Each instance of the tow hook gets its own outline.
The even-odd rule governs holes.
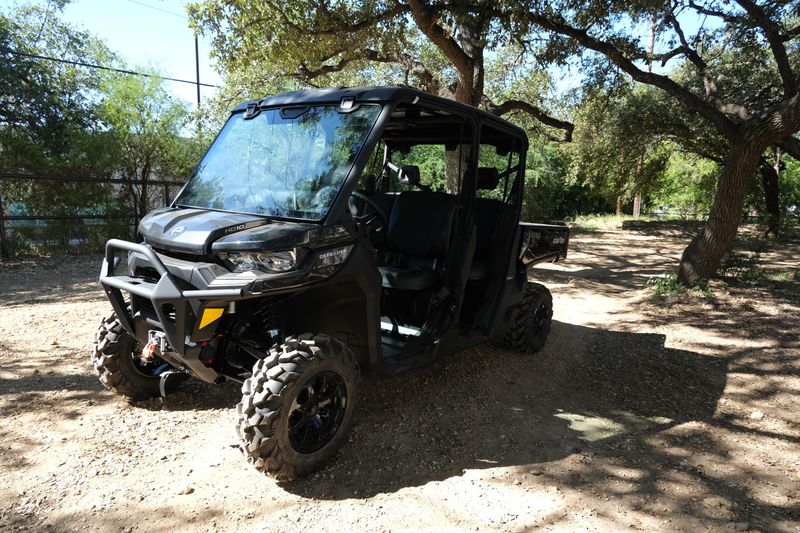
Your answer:
[[[162,332],[154,330],[150,330],[148,333],[148,342],[142,350],[140,358],[144,363],[149,363],[153,361],[156,353],[161,354],[166,353],[168,344],[167,345],[166,335]]]

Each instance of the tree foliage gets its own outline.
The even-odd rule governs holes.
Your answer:
[[[93,98],[102,80],[99,73],[69,64],[45,61],[30,56],[54,53],[65,60],[103,61],[110,57],[110,53],[101,42],[86,32],[73,29],[58,20],[56,11],[30,6],[20,8],[10,15],[0,13],[0,117],[1,157],[7,167],[28,170],[40,170],[59,165],[77,154],[90,152],[88,137],[94,132],[96,121],[93,105]]]
[[[797,24],[798,1],[774,1],[736,0],[724,3],[699,0],[673,0],[659,5],[647,1],[621,3],[593,1],[576,4],[568,0],[547,3],[533,0],[519,18],[518,33],[545,30],[551,34],[551,49],[561,52],[572,45],[599,67],[595,71],[602,84],[608,84],[615,69],[623,72],[635,81],[660,89],[723,139],[725,154],[708,220],[701,232],[692,240],[681,258],[679,277],[682,282],[691,283],[715,273],[736,232],[747,188],[765,150],[771,145],[795,145],[794,135],[800,128],[800,88],[798,82],[800,28]],[[766,49],[768,60],[758,75],[726,77],[724,72],[742,67],[726,59],[720,50],[729,51],[735,57],[751,57]],[[631,29],[654,17],[659,31],[658,47],[652,55],[643,50],[638,34]],[[651,72],[640,65],[645,60],[661,61],[663,65],[676,58],[686,61],[691,67],[692,76],[682,77],[680,72]],[[711,18],[715,24],[701,24],[691,33],[684,23],[686,16]]]
[[[330,0],[300,0],[292,3],[248,0],[207,0],[189,6],[189,13],[197,29],[211,35],[215,55],[227,73],[249,71],[253,80],[269,84],[294,82],[306,85],[333,85],[342,80],[371,83],[412,83],[423,90],[474,105],[483,104],[496,113],[525,112],[547,127],[549,133],[553,127],[568,138],[572,128],[571,122],[551,117],[536,98],[529,100],[520,99],[521,94],[495,105],[492,99],[501,96],[486,91],[487,56],[502,53],[506,47],[513,45],[508,26],[515,2],[481,2],[464,3],[382,0],[356,1]],[[513,61],[524,62],[525,49],[517,47],[519,57]]]
[[[155,77],[112,76],[101,85],[102,100],[99,105],[98,114],[105,128],[104,145],[113,160],[113,173],[121,178],[137,181],[141,184],[127,184],[123,186],[126,193],[123,198],[127,211],[139,219],[158,201],[165,201],[160,189],[147,186],[147,181],[154,179],[182,179],[188,176],[199,157],[199,146],[193,140],[184,138],[181,134],[191,115],[185,104],[175,99],[165,88],[162,81]]]
[[[565,141],[572,137],[573,123],[545,114],[540,101],[531,101],[500,72],[501,86],[516,88],[511,96],[486,81],[487,53],[501,57],[504,50],[517,50],[518,65],[531,58],[560,66],[577,56],[589,87],[601,88],[624,86],[632,80],[661,92],[634,91],[628,95],[655,115],[671,117],[638,136],[632,127],[638,123],[624,120],[625,107],[614,106],[614,114],[590,105],[584,111],[600,119],[588,125],[584,142],[577,148],[598,164],[572,171],[593,174],[592,182],[604,179],[617,189],[633,175],[653,177],[664,164],[667,156],[631,157],[643,144],[669,138],[701,153],[721,155],[720,177],[706,226],[687,248],[681,260],[680,278],[689,284],[713,274],[736,231],[746,191],[761,156],[770,145],[800,144],[792,137],[800,127],[800,98],[798,94],[798,0],[736,0],[724,3],[701,0],[610,2],[602,1],[542,0],[457,3],[415,0],[329,1],[302,0],[294,3],[209,0],[189,7],[197,28],[212,34],[221,63],[231,71],[244,64],[261,64],[260,70],[306,83],[327,82],[332,75],[350,70],[364,73],[378,65],[386,65],[391,73],[402,72],[425,90],[488,109],[499,114],[520,111],[550,127],[562,130]],[[653,53],[644,50],[637,28],[652,22],[658,36]],[[644,61],[661,63],[655,72],[643,67]],[[611,130],[628,136],[615,142]],[[690,26],[687,19],[713,21]],[[753,71],[743,57],[759,64]],[[510,98],[496,104],[493,99],[501,96]],[[677,61],[684,65],[667,71]],[[651,103],[647,95],[658,95]]]
[[[72,64],[44,59],[48,57],[124,67],[99,39],[62,21],[59,14],[64,2],[50,2],[47,7],[21,6],[0,15],[0,171],[17,174],[52,177],[81,178],[89,182],[19,179],[0,181],[0,212],[7,214],[47,216],[121,214],[137,218],[149,209],[165,202],[163,189],[111,184],[106,179],[184,179],[198,159],[200,146],[196,142],[185,138],[184,128],[190,116],[185,106],[175,103],[158,79],[123,76]],[[131,230],[130,225],[110,228],[81,219],[62,223],[14,222],[17,251],[33,250],[39,245],[69,249],[78,241],[92,246],[106,239],[109,231],[119,235]]]

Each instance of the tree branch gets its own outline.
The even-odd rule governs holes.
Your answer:
[[[798,89],[797,80],[791,67],[781,33],[781,29],[753,0],[735,0],[747,13],[764,32],[777,65],[783,84],[785,97],[791,97]]]
[[[800,162],[800,139],[793,136],[791,136],[774,143],[782,149],[789,155],[796,160]]]
[[[590,36],[586,30],[573,27],[562,20],[552,19],[537,13],[528,12],[529,20],[546,30],[572,38],[584,47],[602,54],[638,82],[658,87],[674,97],[688,108],[695,111],[714,125],[725,136],[731,138],[737,134],[737,127],[726,114],[709,102],[702,99],[667,76],[645,71],[639,68],[614,44]]]
[[[697,12],[704,15],[711,16],[719,18],[728,23],[738,22],[739,18],[734,15],[717,10],[711,9],[705,6],[701,6],[697,4],[692,0],[689,0],[688,5]]]
[[[309,81],[321,76],[340,71],[347,67],[350,63],[367,58],[361,54],[355,54],[357,55],[348,56],[341,58],[336,64],[324,65],[312,70],[305,63],[298,67],[296,77],[302,81]]]
[[[397,63],[417,77],[421,89],[427,92],[439,95],[441,84],[437,77],[419,60],[406,53],[388,54],[382,54],[372,49],[364,49],[347,56],[343,57],[335,64],[323,65],[315,69],[311,69],[305,65],[300,66],[295,77],[306,83],[318,77],[340,71],[355,61],[366,60],[381,63]],[[328,56],[332,58],[346,51],[340,50]]]
[[[422,0],[409,0],[408,4],[411,9],[411,14],[420,30],[437,46],[454,65],[457,70],[461,72],[466,72],[471,70],[472,66],[472,60],[463,50],[452,36],[448,34],[437,22],[437,13]]]
[[[407,12],[409,11],[409,6],[397,2],[390,8],[385,11],[363,19],[351,24],[345,24],[340,20],[336,19],[336,23],[327,28],[314,30],[310,32],[308,28],[299,25],[291,19],[284,9],[285,4],[280,2],[273,2],[269,1],[265,3],[268,8],[278,13],[285,24],[301,34],[311,34],[317,36],[331,35],[343,33],[354,33]],[[267,19],[261,18],[251,22],[247,25],[257,24]],[[329,15],[330,11],[324,10]],[[322,8],[324,4],[319,5]]]
[[[706,94],[718,110],[728,115],[731,115],[743,121],[748,119],[750,115],[749,111],[743,106],[724,102],[719,98],[717,85],[713,75],[709,68],[708,64],[699,54],[696,49],[690,46],[686,38],[682,28],[675,15],[671,5],[667,4],[665,8],[666,17],[678,37],[685,55],[690,62],[695,66],[702,79]]]
[[[683,47],[678,47],[668,52],[657,54],[652,55],[647,54],[643,54],[640,59],[646,59],[650,58],[654,61],[660,61],[663,68],[669,60],[683,52]]]
[[[561,138],[546,134],[551,140],[562,142],[571,142],[574,129],[574,125],[570,122],[558,119],[547,114],[540,108],[528,102],[519,100],[508,100],[498,105],[493,103],[485,94],[482,98],[482,102],[487,111],[498,116],[501,116],[512,111],[521,111],[526,113],[538,121],[548,126],[559,129],[564,130],[564,137]]]

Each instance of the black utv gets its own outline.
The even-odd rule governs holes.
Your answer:
[[[527,281],[531,264],[566,258],[569,233],[565,226],[520,223],[527,144],[525,131],[484,111],[402,86],[313,90],[286,93],[238,105],[172,205],[149,213],[139,224],[140,243],[111,239],[107,244],[100,280],[115,312],[100,325],[92,355],[93,365],[106,388],[135,400],[167,393],[186,375],[217,384],[230,379],[242,383],[242,399],[237,408],[240,449],[256,468],[285,479],[306,474],[321,466],[346,439],[356,407],[360,372],[393,375],[486,341],[503,339],[514,351],[537,352],[546,341],[552,315],[552,298],[546,287]]]

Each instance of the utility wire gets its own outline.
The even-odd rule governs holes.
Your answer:
[[[0,52],[26,57],[34,59],[45,60],[60,63],[115,72],[130,75],[139,76],[169,81],[214,88],[220,87],[214,84],[202,83],[195,81],[181,79],[156,75],[99,65],[78,61],[68,60],[17,51],[2,47],[0,47]]]
[[[128,0],[129,2],[155,10],[167,14],[174,16],[179,18],[186,19],[185,15],[180,14],[155,6],[136,0]]]

